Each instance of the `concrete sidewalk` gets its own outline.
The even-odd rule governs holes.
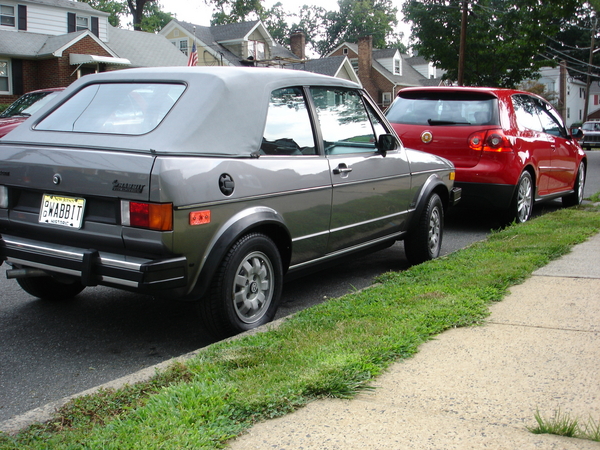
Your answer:
[[[233,450],[260,449],[292,450],[437,449],[600,449],[599,442],[530,433],[526,427],[536,425],[534,415],[538,409],[544,418],[550,418],[559,410],[585,423],[591,418],[600,422],[600,234],[574,248],[572,252],[537,271],[524,283],[512,288],[509,296],[491,307],[491,314],[485,326],[449,330],[421,347],[415,357],[395,364],[374,382],[375,390],[362,393],[352,400],[324,400],[314,402],[293,414],[256,425],[247,434],[232,442],[229,448]]]

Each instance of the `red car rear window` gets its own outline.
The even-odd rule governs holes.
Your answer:
[[[496,97],[481,94],[473,95],[464,93],[432,92],[422,93],[414,92],[400,93],[386,113],[388,120],[392,123],[435,126],[440,125],[472,126],[477,125],[499,125],[497,102]]]

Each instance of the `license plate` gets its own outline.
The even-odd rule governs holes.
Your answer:
[[[63,226],[80,229],[83,223],[83,216],[85,205],[85,199],[44,194],[38,222]]]

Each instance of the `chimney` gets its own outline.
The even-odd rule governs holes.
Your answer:
[[[298,58],[302,60],[306,59],[305,50],[305,45],[306,41],[304,33],[300,30],[297,30],[292,33],[290,40],[291,52],[295,54]]]
[[[363,84],[365,84],[365,80],[370,79],[371,75],[372,61],[372,36],[368,36],[359,38],[358,43],[358,76]]]

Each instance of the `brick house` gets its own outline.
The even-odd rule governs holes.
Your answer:
[[[403,54],[397,49],[373,49],[371,35],[359,39],[359,43],[352,43],[344,42],[326,56],[347,56],[354,67],[363,86],[382,109],[386,108],[393,100],[398,91],[404,87],[415,86],[435,85],[440,84],[441,80],[434,66],[423,59],[418,57],[409,57]]]
[[[67,0],[0,0],[0,103],[10,103],[24,93],[36,89],[67,86],[81,76],[90,73],[133,67],[177,65],[185,65],[188,60],[165,39],[158,35],[115,28],[108,23],[109,14],[93,9],[89,4]]]

